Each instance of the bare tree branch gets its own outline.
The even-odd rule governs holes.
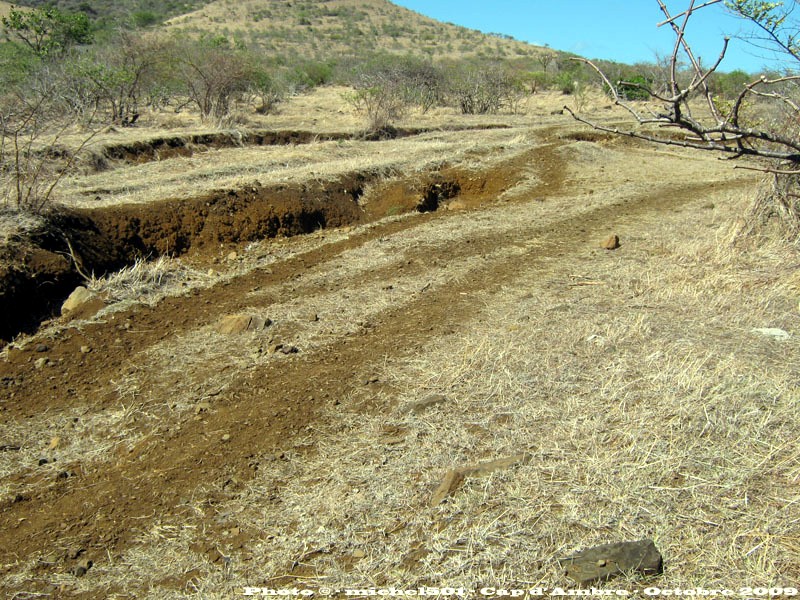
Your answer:
[[[726,55],[729,39],[725,38],[719,57],[710,67],[705,68],[695,56],[685,34],[690,19],[696,12],[724,0],[710,0],[700,4],[691,0],[688,9],[672,16],[665,0],[655,0],[666,19],[660,25],[668,24],[676,37],[668,66],[669,76],[668,91],[655,91],[640,82],[619,82],[615,85],[597,65],[586,59],[578,59],[596,72],[616,104],[627,111],[643,129],[630,127],[624,129],[595,122],[580,115],[568,107],[564,107],[575,119],[598,130],[667,145],[719,152],[732,158],[743,157],[759,157],[784,161],[800,166],[800,137],[794,127],[782,127],[760,121],[749,122],[743,112],[758,100],[767,100],[781,104],[794,115],[800,115],[800,102],[788,95],[784,85],[800,81],[800,75],[789,75],[769,79],[763,76],[745,85],[730,105],[719,103],[709,84],[711,78],[717,71]],[[649,96],[650,103],[634,103],[625,99],[620,92],[622,87],[643,92]],[[687,56],[690,66],[691,81],[681,83],[680,56]],[[692,111],[692,102],[698,95],[709,110],[698,112],[697,118]],[[681,130],[686,134],[683,138],[658,132],[657,127]],[[660,104],[661,109],[654,109],[653,104]]]

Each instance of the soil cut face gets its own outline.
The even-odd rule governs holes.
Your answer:
[[[153,305],[128,305],[89,321],[57,321],[5,348],[0,366],[0,585],[4,592],[83,598],[233,597],[249,586],[341,589],[368,586],[487,583],[569,585],[555,558],[616,536],[654,537],[671,564],[692,565],[663,585],[687,585],[732,556],[710,556],[702,547],[734,548],[739,534],[773,525],[772,567],[748,565],[740,572],[787,579],[797,575],[792,544],[797,505],[780,504],[792,486],[791,446],[754,448],[752,461],[714,461],[739,435],[759,438],[758,422],[789,435],[788,382],[797,372],[797,343],[781,346],[750,336],[749,328],[763,321],[789,328],[791,289],[776,278],[746,288],[754,301],[744,313],[733,310],[743,288],[715,278],[711,250],[690,250],[688,241],[721,230],[728,216],[713,208],[753,185],[753,178],[708,157],[599,140],[557,138],[541,129],[522,148],[510,142],[499,158],[483,154],[484,170],[449,164],[423,178],[348,178],[208,195],[196,200],[73,213],[90,224],[73,252],[88,264],[94,236],[117,239],[117,255],[182,254],[187,261],[224,270],[220,257],[236,246],[234,266],[212,285],[179,289]],[[737,476],[736,486],[754,486],[756,477],[769,478],[770,497],[737,505],[741,493],[696,482],[723,481]],[[219,323],[232,315],[251,315],[258,330],[232,332]],[[433,505],[431,499],[449,470],[469,473]],[[599,248],[610,233],[620,235],[618,250]],[[766,409],[762,416],[743,427],[738,416]],[[720,505],[733,506],[725,521],[709,512]],[[766,474],[757,466],[769,453],[774,467]],[[772,286],[762,304],[758,285]],[[714,298],[702,296],[713,281]],[[496,472],[474,465],[501,465]]]
[[[6,317],[0,330],[0,339],[7,340],[21,332],[31,332],[44,318],[54,314],[68,294],[80,282],[84,274],[102,275],[132,264],[136,259],[163,256],[182,256],[191,251],[200,254],[217,253],[221,247],[282,236],[289,237],[325,228],[356,224],[365,217],[356,202],[363,192],[364,176],[352,175],[332,182],[264,188],[256,185],[240,190],[223,191],[187,201],[166,200],[146,205],[127,205],[94,209],[68,209],[50,214],[41,228],[20,241],[6,246],[0,259],[6,271],[0,273],[1,309]]]

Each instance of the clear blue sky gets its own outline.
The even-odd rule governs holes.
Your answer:
[[[553,49],[572,52],[588,58],[600,58],[629,63],[654,61],[655,53],[670,54],[674,43],[674,36],[667,26],[655,27],[664,18],[656,0],[392,0],[396,4],[406,7],[430,17],[481,31],[508,34],[517,39],[539,45],[548,45]],[[725,34],[732,37],[721,71],[742,70],[756,72],[766,66],[776,68],[779,63],[771,62],[768,54],[734,36],[748,32],[747,23],[728,14],[720,3],[700,10],[691,17],[686,35],[697,56],[702,57],[704,65],[713,63],[719,55]],[[667,0],[673,16],[689,6],[688,0]]]

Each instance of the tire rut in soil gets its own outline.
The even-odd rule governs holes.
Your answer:
[[[329,396],[344,395],[354,386],[353,371],[381,357],[402,355],[457,325],[470,313],[471,293],[498,289],[524,269],[535,269],[543,259],[568,252],[585,244],[583,230],[603,227],[610,219],[633,219],[650,213],[668,211],[694,200],[709,184],[697,184],[672,190],[668,199],[650,193],[630,203],[609,205],[552,223],[515,230],[512,242],[536,238],[543,243],[534,255],[515,256],[468,275],[444,289],[431,289],[407,306],[385,311],[363,335],[343,340],[335,349],[323,348],[260,370],[257,377],[265,384],[255,393],[250,379],[244,374],[226,390],[231,399],[225,410],[209,414],[205,423],[191,421],[174,438],[142,447],[133,460],[123,461],[113,469],[100,469],[26,500],[3,506],[0,548],[14,548],[21,557],[58,541],[65,527],[79,527],[81,540],[91,548],[119,551],[132,542],[142,516],[163,512],[179,514],[178,499],[194,487],[199,478],[211,480],[223,473],[245,483],[251,475],[249,463],[254,447],[266,452],[283,449],[317,419],[324,399],[317,390],[326,389]],[[242,293],[265,276],[254,272],[215,294],[215,306],[202,309],[181,323],[178,313],[187,299],[170,299],[160,306],[135,313],[136,328],[156,327],[172,314],[176,332],[219,313],[220,307],[238,305]],[[424,223],[427,217],[379,227],[334,249],[319,249],[300,259],[293,259],[273,275],[277,282],[307,268],[308,264],[323,264],[334,255],[372,239]],[[49,393],[71,379],[49,380],[28,366],[28,375],[23,382],[32,399]],[[496,238],[457,242],[441,250],[448,255],[477,255],[497,246]],[[116,334],[111,327],[96,324],[82,334],[98,344]],[[223,453],[207,432],[235,429],[236,434]],[[96,373],[93,377],[107,376],[134,350],[130,348],[108,359],[105,373]],[[92,519],[115,503],[120,504],[115,523]],[[10,410],[19,415],[62,404],[41,399],[24,411]],[[87,394],[97,390],[95,380],[76,383]],[[143,335],[141,348],[159,338],[160,333]],[[27,531],[19,531],[11,525],[27,518]],[[279,399],[277,416],[275,403],[266,409],[263,398]],[[19,370],[25,359],[21,352],[11,363]],[[202,293],[190,300],[201,306]],[[168,483],[162,476],[169,472]]]
[[[392,186],[401,212],[437,210],[442,201],[459,196],[477,203],[491,198],[513,183],[520,160],[516,158],[498,172],[477,177],[456,167],[447,167],[440,172],[416,176],[412,185],[401,174],[391,177],[375,173],[348,173],[330,181],[312,181],[302,184],[263,186],[254,184],[235,190],[222,190],[189,200],[166,200],[143,205],[135,204],[97,209],[76,209],[55,211],[49,215],[45,225],[23,242],[0,249],[0,264],[12,265],[0,272],[0,311],[5,317],[0,324],[0,342],[9,341],[18,335],[34,333],[42,322],[57,315],[61,305],[72,290],[89,274],[101,276],[133,264],[137,259],[152,259],[160,256],[211,255],[223,245],[234,245],[277,237],[288,237],[309,233],[319,229],[364,223],[384,217],[380,206],[366,212],[358,205],[367,185],[376,184]],[[546,147],[535,152],[546,158],[548,154]]]

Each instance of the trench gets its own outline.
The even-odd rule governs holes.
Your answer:
[[[323,133],[304,130],[260,130],[242,131],[234,130],[159,137],[126,143],[104,145],[88,158],[88,165],[95,170],[105,170],[111,168],[116,164],[143,164],[149,162],[165,160],[177,157],[189,157],[209,150],[251,146],[299,145],[320,142],[357,140],[362,141],[381,141],[411,137],[435,131],[460,131],[498,129],[506,129],[508,125],[497,124],[471,126],[455,126],[444,128],[400,128],[388,126],[380,130],[369,132],[331,132]]]
[[[132,204],[90,209],[59,209],[48,214],[43,225],[20,240],[15,240],[0,249],[0,343],[5,344],[22,334],[33,334],[45,321],[58,316],[63,302],[76,287],[85,283],[85,275],[101,276],[120,270],[140,259],[151,260],[161,256],[180,257],[190,255],[200,261],[218,256],[221,249],[277,237],[293,237],[322,229],[349,226],[377,220],[390,214],[436,211],[446,201],[458,196],[464,185],[468,196],[476,174],[449,169],[411,178],[374,173],[349,173],[330,181],[308,181],[300,184],[252,185],[233,190],[221,190],[191,199],[168,199],[147,204]],[[391,202],[365,208],[359,203],[367,185],[379,187]],[[489,194],[497,192],[485,183],[477,187]]]
[[[554,150],[558,144],[542,146],[478,172],[446,164],[431,172],[406,176],[401,173],[350,172],[328,181],[313,180],[264,186],[254,183],[238,189],[218,190],[190,199],[165,199],[157,202],[81,209],[60,208],[49,213],[41,227],[0,247],[0,347],[21,335],[34,333],[44,322],[60,315],[62,303],[77,286],[85,283],[86,275],[100,277],[134,264],[138,259],[151,260],[163,256],[180,257],[189,255],[201,261],[219,256],[221,249],[277,237],[293,237],[322,229],[357,225],[408,212],[434,212],[458,198],[462,208],[495,201],[498,196],[524,178],[524,167],[536,162],[540,177],[557,187],[564,167]],[[311,142],[310,135],[284,132],[280,139],[287,143]],[[369,186],[378,200],[362,205],[362,195]],[[132,160],[127,154],[120,160]]]

